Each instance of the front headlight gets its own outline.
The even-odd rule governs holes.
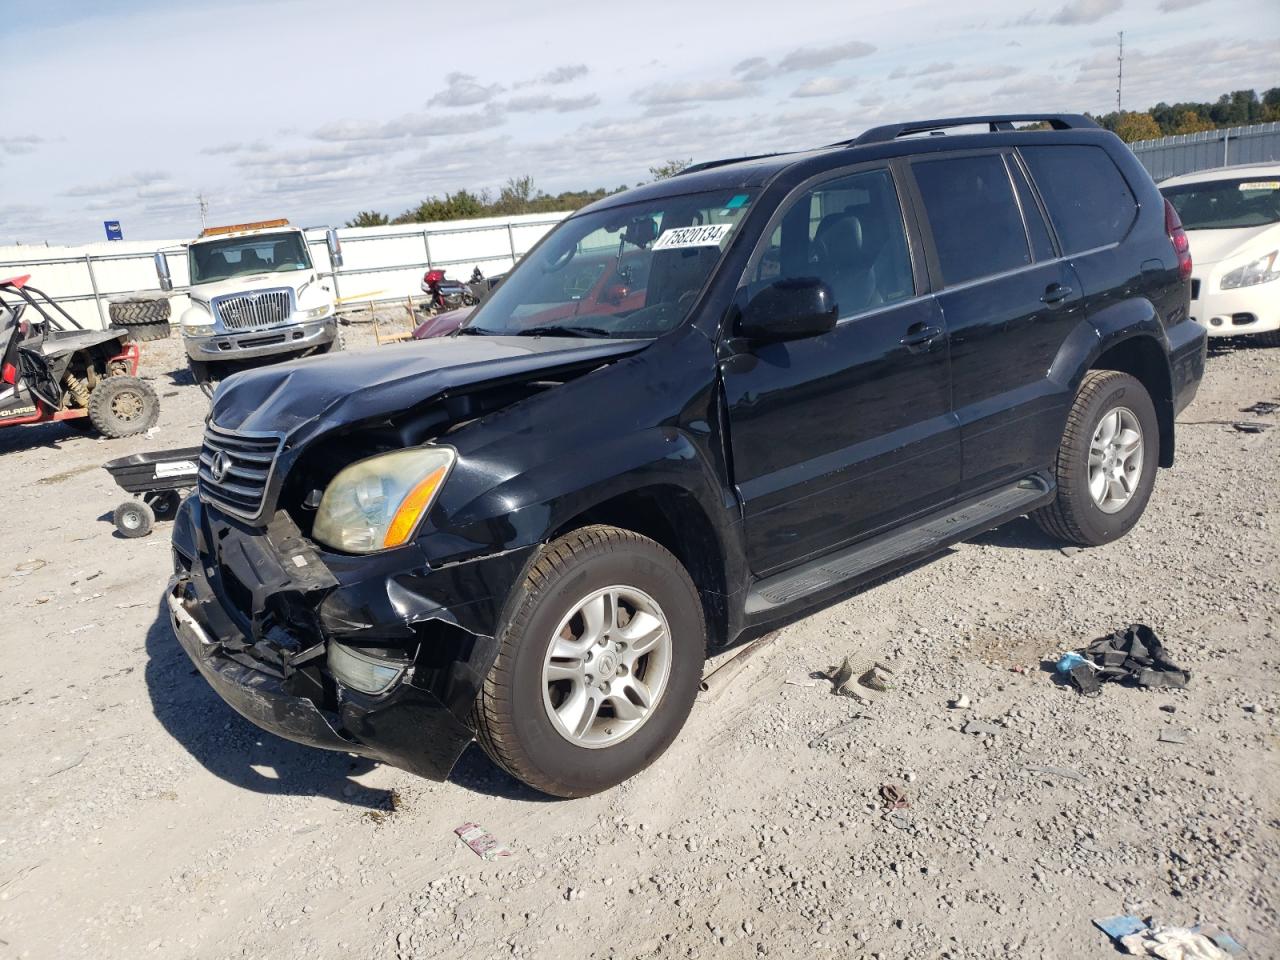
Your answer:
[[[448,447],[428,446],[386,453],[357,462],[339,472],[324,491],[314,522],[312,534],[315,540],[330,547],[352,553],[368,553],[400,546],[411,539],[442,486],[457,455]]]
[[[1246,265],[1226,273],[1220,281],[1220,288],[1225,290],[1250,286],[1267,282],[1280,278],[1280,249],[1264,255]]]
[[[332,308],[328,303],[319,307],[313,308],[305,311],[304,316],[306,320],[313,320],[322,318],[328,315]]]

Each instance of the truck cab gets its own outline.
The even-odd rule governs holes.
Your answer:
[[[333,282],[314,265],[304,231],[284,219],[206,228],[187,248],[190,305],[180,316],[180,328],[188,358],[195,365],[275,356],[290,357],[341,350]],[[329,256],[335,268],[342,263],[335,231],[328,231]],[[160,260],[156,262],[163,288],[173,286]]]

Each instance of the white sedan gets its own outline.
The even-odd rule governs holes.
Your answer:
[[[1171,178],[1160,183],[1160,190],[1176,210],[1188,235],[1193,263],[1191,318],[1205,326],[1210,336],[1257,335],[1259,340],[1280,347],[1280,252],[1280,164],[1272,163],[1219,168]]]

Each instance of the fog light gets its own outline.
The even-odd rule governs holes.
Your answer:
[[[403,667],[372,657],[336,642],[329,642],[327,662],[332,673],[345,685],[368,694],[381,694],[394,684],[403,672]]]

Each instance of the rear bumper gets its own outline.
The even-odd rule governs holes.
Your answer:
[[[1185,321],[1167,328],[1166,333],[1168,338],[1172,393],[1175,416],[1183,411],[1193,400],[1204,375],[1207,355],[1207,338],[1205,330],[1198,323]]]
[[[189,359],[205,362],[222,360],[247,359],[312,349],[332,342],[337,334],[337,318],[332,316],[319,321],[294,324],[264,330],[192,336],[184,335],[183,339]]]
[[[416,547],[362,558],[322,554],[281,514],[266,531],[248,531],[190,497],[181,506],[174,528],[175,575],[166,595],[171,623],[180,645],[216,693],[247,720],[293,742],[366,756],[432,779],[444,779],[475,734],[469,721],[472,702],[496,655],[496,623],[507,592],[523,568],[527,552],[496,555],[434,572],[421,569]],[[408,667],[391,687],[376,696],[348,687],[327,668],[327,650],[333,642],[385,652]]]

